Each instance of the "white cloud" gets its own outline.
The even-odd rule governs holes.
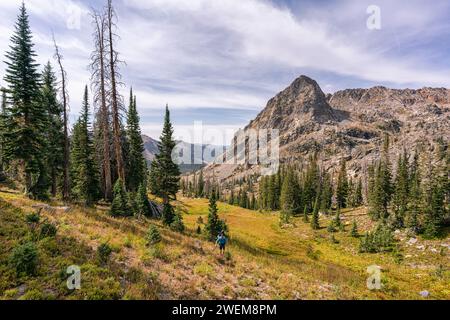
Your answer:
[[[324,90],[330,92],[340,87],[340,80],[346,78],[355,79],[354,82],[372,82],[398,86],[450,86],[449,64],[433,65],[428,57],[429,51],[411,51],[395,54],[405,46],[410,46],[417,41],[424,41],[437,34],[446,26],[447,1],[437,1],[430,5],[425,1],[376,1],[382,10],[383,28],[379,33],[366,30],[366,8],[371,1],[345,1],[305,5],[299,4],[298,12],[266,0],[114,0],[119,17],[119,33],[121,37],[118,46],[122,59],[128,63],[124,68],[124,82],[133,86],[138,97],[140,109],[161,109],[167,102],[174,110],[192,108],[253,109],[262,108],[267,100],[301,73],[312,71],[318,74],[325,74],[323,81]],[[26,0],[40,64],[53,59],[52,29],[64,56],[64,63],[68,73],[72,115],[78,113],[84,86],[89,80],[88,66],[91,47],[91,29],[88,0]],[[9,40],[21,0],[1,0],[0,5],[0,56],[8,49]],[[68,29],[67,23],[73,4],[81,10],[81,30]],[[159,129],[155,123],[143,123],[144,131],[158,137]],[[4,64],[0,64],[0,86],[3,82]],[[228,115],[217,113],[218,118]],[[127,87],[122,92],[127,96]]]

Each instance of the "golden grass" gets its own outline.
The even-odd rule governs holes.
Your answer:
[[[284,229],[279,226],[277,213],[259,213],[221,203],[218,204],[220,214],[230,227],[230,245],[231,261],[222,258],[213,244],[206,241],[196,233],[198,216],[207,221],[208,200],[180,198],[179,203],[186,211],[184,218],[187,230],[184,236],[162,227],[158,221],[113,218],[107,215],[106,208],[99,207],[94,209],[74,207],[68,212],[59,209],[55,213],[44,212],[44,217],[58,225],[59,234],[77,239],[94,250],[103,242],[109,243],[113,249],[113,259],[125,270],[139,270],[159,283],[158,292],[147,292],[140,282],[126,288],[122,298],[147,299],[157,297],[161,299],[381,299],[418,299],[420,290],[428,290],[434,299],[450,299],[449,287],[448,256],[425,252],[415,257],[410,248],[405,248],[405,253],[411,253],[412,257],[397,265],[391,254],[366,255],[357,253],[358,240],[349,237],[348,232],[335,234],[339,244],[332,244],[326,230],[313,231],[298,218],[294,219],[292,227]],[[366,268],[373,263],[382,267],[384,288],[379,291],[369,291],[366,286]],[[37,203],[9,190],[2,189],[0,193],[1,198],[26,212],[33,211]],[[151,223],[159,228],[164,242],[157,248],[148,248],[144,238]],[[342,213],[348,225],[355,219],[370,226],[364,209]],[[439,265],[444,265],[444,271],[439,273],[434,272]],[[327,221],[320,221],[323,226],[329,225]],[[439,243],[428,242],[436,247]],[[12,295],[10,290],[3,295]]]

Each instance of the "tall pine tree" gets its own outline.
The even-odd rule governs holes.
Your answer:
[[[178,165],[173,162],[172,155],[173,149],[175,148],[176,144],[173,138],[173,128],[170,119],[170,112],[168,106],[166,106],[166,110],[163,131],[160,139],[159,148],[159,153],[152,162],[150,176],[150,187],[153,194],[162,198],[164,207],[163,219],[165,224],[169,225],[173,222],[174,214],[173,208],[171,209],[170,201],[176,200],[176,195],[179,189],[180,173]]]
[[[90,205],[100,198],[100,194],[99,183],[97,166],[95,162],[95,155],[92,138],[92,133],[90,129],[89,113],[88,89],[86,85],[84,95],[81,115],[74,126],[71,145],[71,170],[72,192],[75,199],[84,203]]]
[[[35,61],[36,56],[30,28],[28,15],[24,4],[22,4],[13,35],[11,39],[10,51],[6,54],[6,73],[5,80],[8,85],[8,108],[4,126],[8,129],[3,133],[4,141],[4,157],[10,161],[16,161],[20,168],[19,180],[23,183],[25,193],[33,197],[40,197],[45,191],[40,189],[41,183],[45,173],[43,153],[46,145],[44,133],[47,128],[47,114],[40,100],[40,76],[38,72],[38,65]]]
[[[143,154],[145,150],[139,123],[140,119],[137,110],[136,98],[133,93],[131,88],[130,95],[130,102],[127,117],[127,127],[128,149],[127,155],[128,161],[128,173],[127,178],[128,190],[132,192],[136,192],[141,184],[145,184],[146,182],[147,168],[146,161]]]
[[[64,164],[64,132],[62,115],[63,113],[62,107],[57,98],[57,79],[50,63],[50,62],[46,64],[42,77],[42,85],[41,92],[43,105],[46,110],[48,117],[48,126],[45,132],[47,141],[48,141],[46,151],[46,160],[51,187],[51,192],[52,196],[56,196],[59,183],[61,179],[61,174]]]

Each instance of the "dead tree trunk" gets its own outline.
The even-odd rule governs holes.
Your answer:
[[[55,39],[53,37],[55,49],[55,57],[58,63],[60,69],[62,81],[62,89],[63,111],[64,139],[64,157],[63,180],[63,186],[62,195],[64,200],[68,200],[70,197],[69,167],[70,147],[69,143],[68,130],[68,96],[66,86],[66,77],[67,75],[63,67],[62,62],[63,57],[60,53]]]
[[[103,148],[102,161],[102,166],[104,181],[104,185],[103,187],[105,200],[112,200],[112,188],[111,165],[110,145],[109,126],[109,110],[107,102],[106,85],[106,67],[105,32],[105,17],[94,12],[93,16],[95,28],[94,38],[95,46],[95,50],[91,57],[92,61],[91,67],[92,73],[91,79],[94,87],[94,100],[100,107],[99,113],[100,117],[99,121],[102,133]]]
[[[109,63],[111,86],[111,103],[112,111],[113,133],[113,140],[116,159],[116,163],[118,172],[118,176],[121,180],[124,186],[126,186],[124,162],[122,152],[121,129],[120,124],[119,103],[119,99],[117,89],[117,53],[114,49],[114,31],[113,33],[115,15],[111,0],[108,0],[107,9],[107,23],[109,46]]]

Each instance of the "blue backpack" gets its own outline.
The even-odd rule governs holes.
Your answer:
[[[220,235],[218,239],[218,244],[223,246],[224,245],[226,244],[227,240],[225,236],[220,237]]]

